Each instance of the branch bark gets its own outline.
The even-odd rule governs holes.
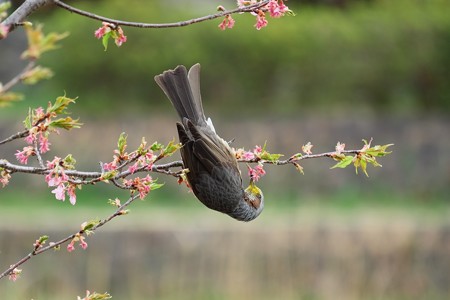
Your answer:
[[[16,27],[21,25],[26,18],[33,13],[44,6],[45,6],[54,2],[53,0],[26,0],[23,4],[2,22],[3,25],[9,26],[9,30],[10,32],[16,28]]]
[[[2,273],[0,275],[0,279],[9,275],[17,268],[29,260],[33,257],[47,251],[51,249],[58,249],[59,246],[73,239],[77,236],[82,235],[86,233],[86,229],[82,229],[77,232],[70,235],[56,242],[50,242],[48,246],[42,247],[36,247],[29,253],[21,259],[12,265]],[[140,196],[137,193],[131,196],[123,205],[119,206],[117,210],[106,218],[102,220],[90,229],[88,230],[92,232],[109,222],[116,217],[124,214],[124,209]]]
[[[143,28],[159,28],[182,27],[218,18],[224,17],[231,14],[250,12],[255,11],[269,3],[269,0],[265,0],[254,4],[230,10],[222,11],[218,13],[197,18],[195,18],[183,21],[168,23],[147,23],[135,22],[113,19],[98,15],[76,8],[58,0],[26,0],[23,4],[8,17],[1,24],[9,26],[9,33],[18,26],[22,25],[26,18],[33,13],[44,6],[51,4],[53,4],[68,11],[93,19],[118,25],[123,26]]]

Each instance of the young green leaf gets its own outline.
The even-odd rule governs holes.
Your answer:
[[[103,34],[102,40],[102,44],[104,47],[104,51],[107,51],[108,46],[108,42],[111,36],[112,32],[111,30],[110,32],[107,32],[104,36]]]
[[[122,132],[119,137],[118,142],[118,147],[119,153],[121,156],[125,154],[125,150],[127,145],[127,134],[126,136],[125,132]]]
[[[160,143],[156,142],[154,142],[150,147],[151,150],[154,151],[160,150],[165,147],[164,146],[164,145]]]
[[[352,163],[352,162],[354,158],[353,156],[345,156],[345,158],[344,158],[333,166],[331,169],[338,168],[345,168]]]
[[[62,118],[52,121],[49,123],[49,127],[58,128],[62,128],[68,130],[75,128],[80,128],[81,124],[82,126],[83,124],[78,122],[79,119],[75,119],[75,120],[70,117],[65,117],[67,118]]]
[[[69,98],[64,95],[64,96],[57,97],[57,98],[54,104],[52,106],[50,102],[49,105],[47,109],[47,113],[64,114],[68,114],[68,112],[66,110],[69,104],[74,103],[75,103],[76,98],[72,99],[73,98]]]

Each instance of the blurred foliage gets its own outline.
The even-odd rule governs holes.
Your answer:
[[[205,103],[223,113],[258,114],[268,110],[274,114],[292,115],[300,111],[307,112],[311,109],[342,112],[364,110],[405,114],[427,111],[448,112],[450,108],[449,64],[450,60],[450,20],[448,13],[450,2],[442,0],[418,1],[327,1],[334,4],[345,3],[345,6],[301,5],[291,0],[289,5],[298,16],[269,20],[269,26],[259,31],[254,29],[255,17],[248,15],[235,15],[236,23],[234,29],[222,31],[217,28],[220,19],[181,28],[165,29],[148,29],[124,28],[129,41],[120,48],[110,47],[107,52],[103,51],[101,41],[94,38],[94,32],[102,23],[73,15],[56,8],[34,15],[35,21],[44,23],[46,31],[71,32],[70,36],[62,43],[64,48],[42,59],[57,74],[52,81],[33,91],[35,97],[51,98],[65,89],[70,96],[79,96],[79,108],[88,110],[97,116],[113,112],[145,113],[155,109],[171,109],[153,81],[153,76],[178,64],[191,65],[199,61],[203,66],[202,86]],[[112,1],[76,2],[77,7],[113,18],[154,23],[184,20],[214,12],[217,3],[197,7],[191,3],[154,1],[144,8],[141,1]],[[235,6],[232,1],[223,3],[228,8]]]

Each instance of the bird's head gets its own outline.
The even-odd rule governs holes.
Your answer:
[[[251,178],[249,186],[244,190],[244,199],[249,205],[250,206],[256,210],[256,215],[255,217],[259,215],[263,209],[264,207],[264,196],[261,190],[256,186],[254,181]]]

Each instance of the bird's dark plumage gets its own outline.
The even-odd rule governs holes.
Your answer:
[[[239,220],[250,221],[260,214],[263,207],[263,202],[248,202],[253,200],[242,187],[242,180],[236,159],[233,151],[223,139],[217,135],[211,121],[206,119],[203,110],[200,89],[200,65],[196,64],[188,72],[184,66],[179,66],[173,70],[168,70],[159,75],[155,76],[155,80],[170,100],[181,119],[181,123],[177,123],[177,128],[180,141],[182,143],[181,154],[184,165],[188,169],[187,178],[194,193],[201,202],[209,208],[229,215]]]

